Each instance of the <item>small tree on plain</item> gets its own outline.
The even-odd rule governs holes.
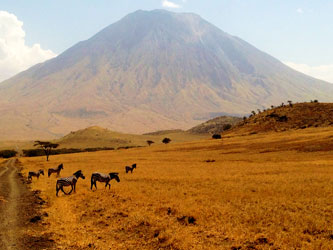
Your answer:
[[[149,146],[152,146],[150,145],[154,143],[154,141],[150,140],[148,140],[146,141]]]
[[[42,149],[44,150],[46,157],[47,162],[49,160],[49,156],[51,153],[52,149],[58,148],[59,144],[53,143],[46,141],[35,141],[35,142],[34,146],[38,146]]]
[[[171,142],[171,139],[169,138],[164,138],[162,141],[162,143],[167,144]]]

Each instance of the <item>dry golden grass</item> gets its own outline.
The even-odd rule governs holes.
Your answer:
[[[33,179],[32,188],[41,190],[41,195],[47,202],[45,209],[49,216],[44,219],[50,233],[61,249],[234,249],[285,249],[333,249],[333,145],[325,143],[333,139],[333,128],[317,128],[279,133],[270,133],[248,136],[231,135],[223,140],[208,140],[124,150],[51,156],[51,162],[45,162],[45,157],[33,158],[21,158],[25,175],[29,170],[46,169],[64,162],[64,169],[61,176],[71,175],[74,171],[82,169],[87,179],[78,181],[76,194],[68,196],[55,197],[55,176],[48,178],[42,176],[39,181]],[[90,191],[90,175],[96,171],[107,173],[113,171],[120,172],[121,183],[111,182],[111,190],[105,189],[102,183],[98,183],[98,191]],[[124,174],[124,166],[137,162],[138,168],[131,174]],[[302,150],[312,145],[315,141],[320,142],[311,150]],[[191,223],[191,217],[195,218],[195,224]]]

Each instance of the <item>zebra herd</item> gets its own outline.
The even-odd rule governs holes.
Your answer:
[[[73,191],[76,192],[76,184],[79,178],[85,179],[85,177],[82,172],[83,171],[79,170],[76,172],[71,176],[57,179],[56,186],[56,196],[58,196],[58,192],[61,191],[66,195],[70,195]],[[107,174],[96,172],[94,172],[91,177],[91,189],[92,191],[94,185],[97,190],[97,186],[96,184],[97,182],[101,182],[105,183],[105,189],[108,185],[109,186],[109,190],[111,186],[109,182],[113,179],[114,179],[118,182],[120,182],[119,173],[113,172]],[[48,171],[48,177],[50,177],[52,173],[57,173],[57,176],[59,176],[61,171],[63,168],[63,164],[61,164],[56,168],[49,168]],[[38,180],[41,174],[44,175],[44,171],[41,169],[35,172],[31,171],[28,174],[28,180],[32,181],[32,177],[37,177]],[[136,169],[136,164],[132,164],[132,166],[126,166],[125,169],[126,174],[129,172],[133,173],[133,170]],[[65,186],[71,186],[71,190],[67,193],[64,189]]]

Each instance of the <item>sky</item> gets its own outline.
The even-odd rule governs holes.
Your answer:
[[[58,55],[78,42],[89,38],[103,28],[117,21],[126,15],[139,9],[147,10],[162,9],[178,12],[192,12],[198,14],[227,33],[239,37],[265,52],[273,56],[293,68],[307,74],[333,83],[333,0],[192,0],[37,0],[0,0],[0,82],[33,65]]]

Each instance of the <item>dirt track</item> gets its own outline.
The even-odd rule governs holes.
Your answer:
[[[13,249],[48,249],[53,248],[52,243],[45,235],[41,236],[44,227],[41,225],[40,220],[36,220],[36,222],[29,221],[36,216],[39,216],[39,208],[43,202],[38,198],[37,194],[29,190],[21,175],[15,159],[9,159],[7,162],[0,166],[0,241],[0,250]]]

